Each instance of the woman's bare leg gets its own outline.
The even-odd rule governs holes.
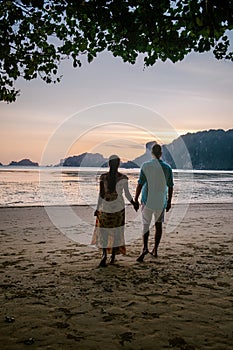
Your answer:
[[[107,254],[107,249],[105,248],[103,248],[103,252],[101,261],[99,265],[99,267],[106,267],[107,265],[106,266]]]
[[[110,261],[110,264],[114,264],[115,260],[115,250],[116,252],[115,248],[112,248],[112,253]]]

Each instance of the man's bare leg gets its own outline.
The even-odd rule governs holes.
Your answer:
[[[141,254],[137,259],[138,262],[143,262],[143,260],[145,256],[146,255],[147,255],[149,251],[148,250],[148,245],[149,231],[147,231],[143,236],[143,250]]]
[[[158,249],[159,245],[162,235],[162,222],[156,222],[155,225],[155,244],[153,250],[152,249],[151,254],[155,257],[159,256],[158,255]]]

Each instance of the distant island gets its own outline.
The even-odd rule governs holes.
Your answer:
[[[177,166],[174,161],[174,157],[177,161],[179,169],[213,170],[233,170],[233,129],[226,131],[220,129],[216,130],[203,131],[195,133],[188,133],[179,137],[167,145],[162,145],[163,153],[163,159],[170,164],[174,170]],[[65,158],[67,159],[61,161],[60,166],[79,166],[83,167],[94,166],[107,166],[108,160],[100,154],[84,153],[83,154]],[[145,146],[146,149],[144,154],[130,161],[121,164],[121,168],[139,168],[142,164],[142,163],[151,159],[151,148],[155,141],[150,141]],[[183,145],[184,145],[186,146],[186,151]]]
[[[233,129],[226,131],[220,129],[216,130],[201,131],[194,133],[188,133],[179,137],[170,143],[162,146],[163,152],[162,158],[174,169],[178,167],[180,169],[213,170],[233,170]],[[99,153],[88,153],[86,152],[79,155],[70,156],[60,161],[60,163],[55,166],[72,167],[108,167],[108,159],[103,157],[103,155]],[[122,168],[139,168],[142,164],[142,163],[151,159],[151,148],[155,141],[151,141],[145,144],[145,152],[140,156],[127,162],[123,162],[121,165]],[[23,159],[17,162],[13,161],[7,166],[39,166],[39,164],[28,159]],[[185,151],[184,143],[186,147]]]
[[[185,158],[181,151],[180,144],[182,140],[185,144],[189,153],[193,169],[202,170],[233,170],[233,129],[226,131],[220,129],[216,130],[203,131],[195,133],[188,133],[182,136],[181,136],[165,147],[166,151],[170,152],[180,158],[180,168],[186,169]],[[171,166],[174,167],[174,163],[173,165],[171,159]],[[182,158],[184,160],[182,163]]]
[[[59,165],[63,166],[67,166],[84,167],[91,167],[89,166],[96,167],[100,167],[104,165],[107,161],[107,159],[103,157],[104,156],[98,153],[92,154],[94,153],[89,153],[85,152],[84,154],[69,157],[61,161]]]
[[[40,165],[36,162],[33,162],[29,159],[23,159],[21,160],[17,162],[18,161],[12,161],[11,164],[10,162],[8,166],[38,166]]]

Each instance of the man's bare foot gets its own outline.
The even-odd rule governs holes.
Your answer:
[[[147,255],[149,253],[148,249],[144,249],[140,256],[135,260],[138,262],[143,262],[145,255]]]
[[[153,249],[150,253],[153,257],[157,258],[158,256],[157,251],[154,247]]]

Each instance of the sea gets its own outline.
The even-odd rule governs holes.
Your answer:
[[[98,200],[99,182],[99,177],[101,173],[106,171],[106,168],[87,168],[81,167],[77,168],[61,167],[25,167],[1,166],[0,171],[0,207],[48,206],[73,205],[83,205],[95,206]],[[177,170],[173,170],[174,178],[174,192],[173,203],[233,203],[233,171],[184,170]],[[140,169],[120,169],[120,171],[127,175],[129,179],[129,189],[134,196]]]

